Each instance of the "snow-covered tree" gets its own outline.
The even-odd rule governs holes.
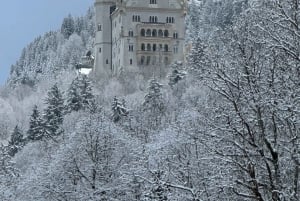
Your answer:
[[[177,83],[185,78],[186,74],[186,73],[182,68],[183,64],[181,63],[175,63],[171,65],[171,70],[172,68],[170,75],[168,76],[169,80],[169,83],[168,84],[172,87],[174,87]]]
[[[21,131],[18,126],[15,126],[14,130],[12,134],[8,145],[9,149],[9,153],[12,157],[13,156],[22,148],[24,144],[24,140],[23,135]]]
[[[67,40],[74,32],[75,30],[75,26],[74,19],[69,13],[68,17],[64,18],[61,28],[61,32]]]
[[[72,82],[69,88],[68,88],[66,100],[66,112],[79,111],[81,108],[82,110],[82,98],[79,90],[79,77],[76,77]]]
[[[44,110],[43,117],[43,124],[45,128],[45,137],[53,137],[58,135],[62,133],[61,127],[64,117],[64,102],[62,96],[62,94],[59,89],[57,85],[58,84],[54,84],[48,92],[47,97],[45,101],[46,105],[46,109]]]
[[[83,109],[90,109],[92,112],[95,108],[95,99],[92,88],[92,84],[89,78],[85,75],[81,75],[79,83],[78,82],[79,86],[78,87],[80,91],[80,95],[82,100],[82,105]]]
[[[116,122],[120,121],[123,117],[128,115],[128,109],[127,109],[125,104],[125,100],[123,98],[122,102],[116,97],[114,97],[114,99],[111,108],[112,106],[112,119],[115,123]]]
[[[45,132],[42,118],[38,109],[37,105],[36,104],[33,108],[33,109],[32,113],[30,117],[29,128],[27,132],[27,139],[30,140],[40,140],[44,136],[44,132]]]

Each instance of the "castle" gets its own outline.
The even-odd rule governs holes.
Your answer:
[[[94,69],[95,73],[100,76],[111,76],[118,75],[122,72],[137,72],[148,69],[161,68],[170,64],[175,61],[184,61],[184,46],[185,30],[186,0],[95,0],[96,20],[96,32],[94,56],[95,54]]]

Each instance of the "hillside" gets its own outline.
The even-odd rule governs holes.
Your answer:
[[[77,75],[73,65],[79,61],[80,57],[93,47],[94,27],[94,14],[91,8],[84,17],[67,16],[63,21],[61,30],[49,32],[39,37],[25,48],[20,58],[12,68],[8,83],[0,92],[0,200],[11,201],[97,201],[200,201],[204,200],[263,201],[299,201],[300,191],[299,171],[300,167],[300,106],[299,35],[299,5],[293,0],[276,2],[269,0],[262,1],[250,0],[201,1],[191,0],[187,20],[187,33],[186,42],[190,52],[186,64],[175,63],[171,65],[167,77],[159,79],[154,77],[147,81],[136,75],[129,75],[102,80],[92,76]]]

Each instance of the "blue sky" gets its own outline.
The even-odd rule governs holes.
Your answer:
[[[94,0],[9,0],[1,2],[0,11],[0,86],[4,83],[8,76],[11,64],[14,64],[19,57],[23,48],[38,36],[43,34],[48,31],[60,29],[60,26],[64,17],[70,13],[74,16],[79,16],[85,14],[88,8],[93,5]]]

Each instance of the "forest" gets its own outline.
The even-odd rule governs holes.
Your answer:
[[[93,49],[95,32],[94,23],[95,14],[92,6],[84,16],[76,17],[69,15],[64,18],[60,30],[52,31],[38,37],[23,50],[19,60],[12,66],[9,78],[4,86],[0,88],[0,200],[9,201],[208,201],[298,201],[300,197],[300,27],[300,0],[190,0],[188,14],[186,18],[186,45],[188,53],[185,63],[175,62],[166,69],[169,74],[165,77],[153,77],[146,79],[141,75],[123,73],[118,77],[100,79],[92,75],[87,76],[76,73],[74,66],[86,52]]]

